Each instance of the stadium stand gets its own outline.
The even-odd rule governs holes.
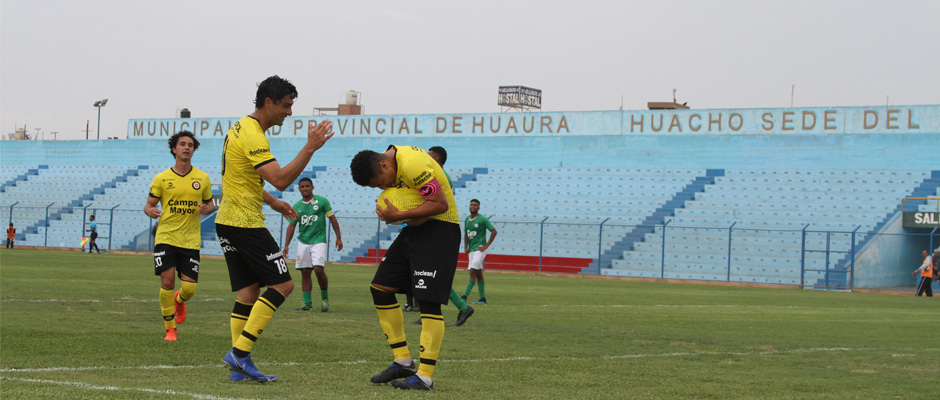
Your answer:
[[[851,240],[829,240],[814,234],[803,241],[803,230],[848,233],[855,231],[855,245],[861,247],[877,226],[900,207],[900,198],[940,194],[935,171],[795,170],[615,169],[579,168],[474,168],[451,169],[458,207],[462,211],[476,193],[487,192],[483,209],[501,232],[494,255],[487,259],[490,268],[537,270],[540,258],[543,271],[599,273],[603,275],[703,280],[716,280],[813,286],[824,272],[805,273],[801,264],[817,265],[824,263],[825,253],[803,251],[808,248],[848,252]],[[100,166],[45,166],[4,168],[4,207],[16,202],[13,223],[24,228],[19,236],[23,246],[75,247],[90,212],[105,216],[100,228],[102,240],[110,239],[111,249],[136,250],[152,228],[152,221],[139,210],[153,177],[162,170],[155,166],[116,167]],[[396,237],[401,227],[380,225],[371,213],[378,190],[359,186],[350,181],[346,168],[314,166],[303,173],[315,180],[315,193],[329,198],[340,220],[346,247],[342,252],[331,248],[330,259],[343,262],[374,262]],[[214,233],[213,214],[204,220],[203,254],[222,255]],[[287,222],[265,205],[269,229],[276,238],[283,238]],[[292,204],[301,198],[294,186],[275,195]],[[218,167],[205,167],[213,182],[221,182],[221,172]],[[44,225],[46,206],[50,204],[48,228]],[[847,255],[838,257],[838,264],[845,264]],[[919,204],[914,207],[927,210],[931,205]]]
[[[871,132],[849,123],[840,134],[819,130],[794,136],[787,132],[730,132],[647,135],[638,124],[642,113],[567,113],[572,131],[576,122],[598,129],[635,133],[622,135],[555,134],[543,136],[525,133],[489,136],[339,137],[332,140],[327,151],[319,152],[301,176],[313,178],[316,193],[329,199],[341,224],[345,248],[336,252],[330,239],[330,262],[377,262],[401,228],[380,223],[372,212],[379,189],[359,187],[349,177],[348,160],[362,148],[383,149],[390,143],[428,147],[441,144],[449,151],[448,171],[455,184],[455,198],[462,221],[471,198],[481,200],[481,212],[495,224],[500,234],[487,259],[487,268],[635,277],[793,285],[847,289],[858,255],[896,226],[902,198],[940,198],[940,171],[928,161],[905,157],[935,142],[939,132],[895,132],[890,124]],[[98,216],[102,249],[148,251],[154,222],[141,211],[153,176],[167,168],[168,154],[151,139],[101,142],[4,143],[0,173],[0,207],[18,227],[18,245],[78,248],[90,212]],[[209,174],[211,182],[221,184],[221,136],[206,136],[193,164]],[[899,273],[905,260],[886,266],[875,257],[865,267],[864,285],[902,285],[910,281]],[[222,255],[215,236],[214,214],[203,217],[203,255]],[[910,115],[935,115],[936,106],[910,106],[908,130],[930,125],[933,117],[915,118]],[[271,141],[273,154],[292,155],[302,138],[283,137]],[[265,205],[268,228],[280,241],[288,223]],[[937,202],[908,200],[903,211],[937,212]],[[301,198],[295,184],[283,191],[269,190],[274,196],[292,204]],[[839,108],[839,112],[861,116],[866,125],[873,111],[885,115],[885,110]],[[933,240],[929,233],[922,239],[913,238],[911,246],[924,247]],[[602,122],[607,115],[625,118],[618,125]],[[761,115],[787,113],[790,109],[769,109]],[[467,116],[468,127],[476,125],[478,116]],[[87,160],[108,160],[100,165],[88,165]],[[747,110],[714,111],[730,115]],[[904,247],[898,252],[919,254]]]

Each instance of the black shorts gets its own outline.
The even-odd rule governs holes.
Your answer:
[[[92,232],[90,236],[90,240],[94,240],[98,237],[98,233],[96,232]]]
[[[157,244],[154,248],[154,254],[155,275],[159,275],[163,272],[170,268],[176,268],[177,275],[181,280],[183,275],[192,278],[194,282],[198,282],[198,278],[200,257],[200,250],[182,248],[166,244]]]
[[[283,283],[291,280],[287,265],[279,246],[270,233],[266,228],[242,228],[216,224],[217,234],[222,248],[229,272],[232,291],[236,291],[256,283],[261,287]]]
[[[408,226],[404,228],[387,251],[375,274],[372,283],[379,285],[398,289],[402,293],[410,294],[419,300],[443,304],[448,304],[457,263],[461,239],[459,225],[431,219],[419,226]]]

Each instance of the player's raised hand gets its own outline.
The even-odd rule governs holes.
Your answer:
[[[308,125],[308,145],[312,145],[314,152],[320,148],[336,133],[332,131],[332,122],[325,120],[316,125],[314,121],[310,121]]]

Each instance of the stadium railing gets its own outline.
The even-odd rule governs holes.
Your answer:
[[[517,219],[492,217],[499,235],[487,257],[487,268],[494,269],[590,274],[597,275],[789,285],[810,288],[850,290],[854,287],[856,257],[861,240],[859,229],[817,229],[811,223],[790,230],[732,224],[723,227],[682,225],[669,220],[647,233],[633,233],[640,225],[617,220],[588,220],[571,217],[552,217]],[[51,205],[43,206],[8,204],[8,216],[18,229],[18,244],[26,246],[79,248],[88,228],[87,215],[97,215],[99,233],[98,244],[103,250],[151,251],[153,246],[153,229],[155,222],[137,208],[84,206],[80,211],[52,218]],[[343,234],[344,250],[335,251],[332,227],[328,224],[328,262],[377,263],[400,231],[400,227],[382,223],[372,215],[337,215]],[[267,227],[282,248],[288,223],[282,216],[267,209]],[[203,255],[223,255],[212,232],[203,232]],[[940,245],[940,231],[929,233],[906,233],[893,235],[910,237],[927,235],[932,246]],[[458,266],[466,267],[466,254],[461,254]],[[625,247],[625,236],[638,236]],[[296,249],[296,236],[291,248]],[[876,233],[880,237],[893,234]]]

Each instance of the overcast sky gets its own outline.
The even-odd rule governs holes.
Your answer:
[[[417,1],[189,0],[185,1],[71,0],[1,0],[0,9],[0,133],[7,134],[26,124],[29,134],[59,132],[58,139],[84,139],[87,120],[95,138],[98,114],[94,102],[108,97],[109,102],[101,111],[101,137],[126,135],[128,118],[173,118],[181,107],[190,109],[194,117],[239,117],[251,112],[257,82],[274,73],[292,81],[300,90],[293,115],[311,115],[314,107],[335,107],[345,90],[360,90],[366,114],[499,112],[497,86],[523,85],[543,90],[543,111],[615,110],[623,103],[624,109],[645,109],[647,101],[670,101],[675,87],[678,100],[694,108],[789,107],[793,84],[795,107],[940,104],[940,1],[504,1]]]

